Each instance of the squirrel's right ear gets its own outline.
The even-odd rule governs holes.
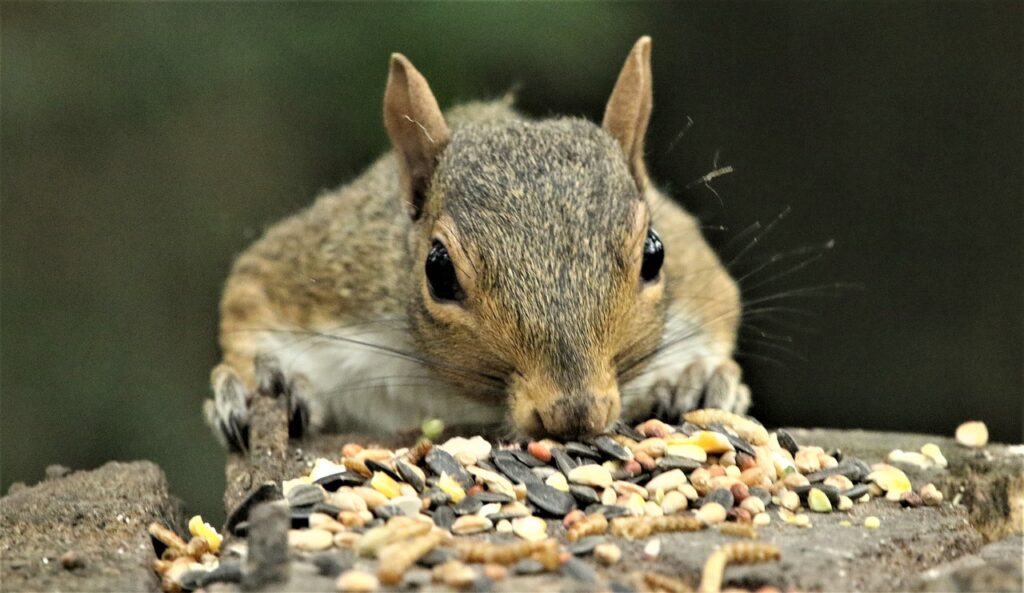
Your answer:
[[[391,56],[388,80],[384,98],[384,122],[389,136],[398,156],[403,186],[413,219],[418,218],[422,212],[427,188],[440,154],[448,143],[449,131],[437,102],[426,80],[403,54],[396,53]]]
[[[643,156],[644,138],[652,108],[651,38],[643,35],[634,45],[623,67],[607,104],[602,125],[618,142],[623,151],[631,172],[642,193],[648,183]]]

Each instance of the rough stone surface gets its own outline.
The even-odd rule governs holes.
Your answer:
[[[111,463],[92,471],[75,472],[18,490],[0,500],[0,582],[4,591],[159,591],[159,579],[152,569],[154,549],[146,529],[149,522],[160,521],[168,525],[183,525],[179,503],[169,495],[163,471],[150,462]],[[69,570],[63,567],[59,559],[68,552],[74,552],[80,566]]]

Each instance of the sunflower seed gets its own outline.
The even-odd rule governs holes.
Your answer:
[[[401,480],[411,485],[417,492],[422,493],[426,486],[424,477],[420,469],[400,460],[396,462],[396,468]]]
[[[588,486],[573,484],[569,484],[569,493],[575,498],[580,505],[588,505],[598,503],[600,502],[600,497],[594,489]]]
[[[532,484],[527,484],[527,499],[538,508],[550,515],[561,518],[576,506],[574,498],[569,493],[560,491],[541,482],[537,482]]]
[[[600,451],[609,457],[623,461],[628,461],[633,458],[632,454],[624,447],[605,434],[593,439],[592,444]]]
[[[433,472],[438,475],[446,474],[451,477],[464,488],[470,488],[475,483],[473,479],[466,471],[463,466],[448,453],[437,447],[433,447],[430,452],[426,455],[424,460]]]
[[[514,498],[504,493],[492,491],[483,491],[475,495],[482,503],[505,503],[512,502]]]
[[[366,482],[366,478],[354,472],[348,471],[341,472],[324,476],[314,481],[314,483],[319,485],[329,492],[333,492],[344,486],[361,486]]]
[[[605,542],[606,538],[603,536],[595,535],[582,538],[574,542],[570,542],[567,546],[567,550],[574,555],[579,556],[583,556],[591,554],[596,546]]]
[[[545,466],[547,464],[525,451],[519,450],[512,450],[508,452],[523,464],[530,468]]]
[[[571,470],[576,468],[578,465],[575,461],[564,449],[555,447],[551,449],[552,458],[554,461],[556,466],[562,473],[567,475]]]
[[[608,520],[615,518],[630,515],[630,510],[623,506],[617,505],[610,505],[598,504],[589,506],[585,509],[585,513],[588,515],[596,513],[602,513]]]
[[[597,449],[581,442],[575,441],[568,441],[564,446],[566,452],[571,455],[578,457],[583,457],[595,460],[601,460],[602,456]]]
[[[309,484],[302,484],[292,488],[286,497],[289,505],[293,507],[307,506],[311,506],[324,500],[324,496],[323,491],[320,486]]]
[[[710,491],[704,498],[704,504],[716,503],[720,505],[725,509],[729,509],[733,506],[735,501],[733,495],[729,489],[720,488]]]
[[[621,420],[614,423],[612,427],[612,431],[617,434],[627,437],[636,441],[642,441],[645,437],[640,433]]]
[[[528,486],[532,484],[543,484],[543,482],[525,465],[515,456],[510,451],[495,451],[492,455],[492,459],[499,470],[513,482],[521,482]]]
[[[796,455],[799,449],[799,446],[795,439],[786,430],[778,429],[776,432],[778,442],[781,447],[793,455]]]
[[[445,529],[450,529],[456,518],[455,511],[449,506],[439,506],[433,513],[432,518],[436,526]]]
[[[453,509],[456,515],[466,515],[473,514],[480,510],[484,503],[478,496],[468,496],[455,505]]]

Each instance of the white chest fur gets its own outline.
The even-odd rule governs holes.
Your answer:
[[[285,373],[300,374],[308,380],[312,391],[309,395],[313,415],[323,414],[328,428],[338,431],[403,431],[417,428],[424,418],[440,418],[450,424],[488,424],[500,422],[505,414],[503,401],[497,400],[491,405],[469,400],[461,396],[445,383],[432,377],[430,371],[421,364],[386,350],[411,352],[413,348],[404,331],[384,329],[375,332],[359,331],[342,332],[325,330],[316,334],[266,334],[266,351],[276,355]]]

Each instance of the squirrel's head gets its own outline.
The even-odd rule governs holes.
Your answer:
[[[398,156],[405,198],[413,221],[409,237],[410,319],[421,352],[435,361],[448,380],[484,397],[507,397],[512,425],[522,433],[573,438],[602,432],[620,415],[620,374],[660,342],[665,315],[662,242],[652,227],[642,145],[651,109],[650,39],[644,36],[633,47],[607,105],[602,126],[571,117],[533,122],[515,118],[465,122],[450,129],[425,79],[403,55],[393,55],[385,98],[385,122]],[[500,378],[502,394],[489,393],[476,378],[482,375]]]

